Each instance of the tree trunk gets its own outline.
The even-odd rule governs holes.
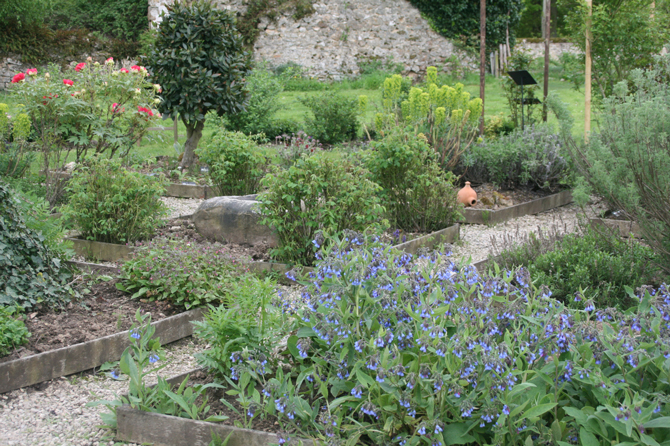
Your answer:
[[[482,113],[481,113],[479,129],[480,136],[484,136],[484,117],[485,95],[485,79],[486,57],[486,0],[480,0],[480,97],[482,101]]]
[[[180,166],[181,164],[182,171],[188,168],[192,165],[195,158],[194,152],[197,147],[198,143],[202,136],[202,131],[204,127],[204,121],[196,121],[195,126],[193,123],[184,121],[187,132],[187,139],[185,143],[183,156]]]

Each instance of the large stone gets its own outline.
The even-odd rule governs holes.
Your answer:
[[[205,201],[199,206],[193,217],[194,223],[198,232],[204,237],[210,240],[237,244],[260,245],[264,244],[270,247],[276,247],[278,243],[278,237],[275,231],[268,226],[260,224],[261,217],[257,209],[258,201],[256,201],[257,195],[248,195],[246,196],[225,196],[212,198]]]

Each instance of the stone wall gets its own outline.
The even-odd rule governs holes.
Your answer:
[[[359,63],[371,60],[389,60],[403,64],[406,74],[415,75],[425,72],[426,67],[431,65],[442,67],[446,59],[455,54],[461,63],[475,68],[475,61],[455,49],[453,43],[433,31],[414,6],[405,0],[321,0],[314,3],[315,13],[295,22],[289,10],[274,21],[263,20],[259,26],[261,32],[254,49],[256,59],[268,61],[275,66],[293,61],[309,70],[307,74],[322,79],[336,79],[357,75],[360,70]],[[159,14],[171,0],[150,0],[149,20],[159,21]],[[219,7],[240,13],[245,11],[245,2],[241,0],[218,0]]]
[[[21,63],[20,57],[15,56],[11,56],[4,59],[0,58],[0,90],[6,89],[10,84],[13,77],[20,72],[25,72],[27,69],[32,68]]]
[[[565,53],[580,54],[581,52],[577,46],[572,43],[560,42],[562,43],[551,43],[550,48],[550,58],[553,60],[558,60],[564,52]],[[544,42],[528,42],[522,39],[517,41],[515,49],[521,49],[529,51],[533,58],[544,58],[544,54],[545,46]]]

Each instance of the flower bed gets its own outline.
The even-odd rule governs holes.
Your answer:
[[[536,214],[568,204],[572,202],[572,191],[564,191],[559,193],[550,195],[546,197],[497,210],[479,209],[465,208],[463,213],[466,223],[477,224],[495,224],[505,222],[514,218]]]

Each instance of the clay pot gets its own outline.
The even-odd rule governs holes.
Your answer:
[[[476,204],[477,200],[477,194],[475,190],[470,187],[470,182],[466,182],[464,187],[458,192],[457,197],[458,201],[466,206],[472,206]]]

